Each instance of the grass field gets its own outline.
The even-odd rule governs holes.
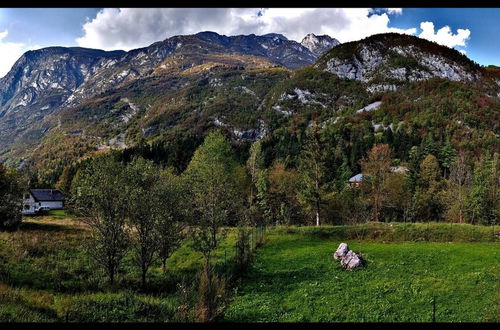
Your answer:
[[[100,321],[153,321],[157,322],[176,321],[176,312],[179,305],[179,296],[176,284],[182,281],[189,283],[195,279],[202,264],[202,255],[192,250],[188,243],[181,246],[167,262],[167,274],[163,273],[159,261],[148,272],[148,290],[140,290],[140,271],[135,267],[130,253],[126,256],[118,276],[118,282],[115,288],[109,288],[106,283],[106,277],[85,252],[82,243],[87,239],[89,232],[88,227],[75,219],[66,217],[61,211],[41,217],[27,217],[16,232],[0,232],[0,321],[28,322],[75,321],[95,322]],[[213,260],[215,267],[223,271],[227,265],[229,272],[230,262],[235,253],[233,232],[229,234],[215,254]]]
[[[433,315],[432,298],[436,300],[435,320],[439,322],[467,322],[500,321],[500,243],[390,242],[392,243],[347,241],[351,249],[362,254],[368,264],[364,269],[344,270],[331,257],[341,241],[318,233],[322,232],[311,228],[287,231],[282,228],[268,232],[265,245],[257,251],[257,256],[225,312],[224,321],[249,322],[407,322],[431,322]]]
[[[372,223],[355,228],[344,226],[300,227],[282,227],[268,228],[265,245],[258,249],[252,265],[232,293],[230,302],[220,321],[430,321],[432,317],[431,297],[436,297],[436,321],[499,321],[500,309],[500,262],[498,237],[496,228],[453,224],[388,224]],[[88,238],[89,230],[84,224],[58,210],[43,217],[27,217],[16,232],[0,232],[0,321],[30,322],[75,321],[93,322],[98,321],[179,321],[178,310],[180,299],[176,284],[181,281],[192,282],[202,264],[202,257],[190,247],[188,242],[179,248],[167,262],[167,273],[164,274],[158,261],[149,271],[147,290],[140,290],[140,272],[133,264],[132,254],[127,255],[120,270],[116,287],[110,289],[106,284],[106,278],[85,252],[82,243]],[[368,262],[367,268],[351,271],[342,270],[330,257],[341,241],[347,241],[356,252],[361,252]],[[219,272],[226,270],[230,273],[235,252],[235,232],[231,231],[215,254],[213,261]]]

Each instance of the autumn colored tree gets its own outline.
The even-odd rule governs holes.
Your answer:
[[[296,198],[297,194],[300,175],[295,169],[286,169],[284,163],[276,163],[273,167],[268,170],[268,175],[269,187],[268,191],[269,199],[269,206],[271,210],[271,218],[278,224],[291,224],[299,218],[301,214],[299,205]]]
[[[373,221],[379,221],[382,205],[386,199],[387,195],[385,184],[385,182],[390,172],[392,157],[392,152],[388,144],[384,144],[373,145],[366,158],[360,161],[363,175],[363,184],[368,187],[368,199],[372,208],[372,217]]]
[[[448,208],[446,214],[447,219],[451,222],[456,220],[461,223],[465,222],[465,213],[467,197],[470,186],[472,175],[472,170],[464,150],[461,149],[454,161],[450,166],[448,197]]]

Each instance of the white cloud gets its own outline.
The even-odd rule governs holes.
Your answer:
[[[419,27],[423,30],[418,36],[437,43],[450,47],[450,48],[458,46],[466,46],[466,43],[470,37],[471,31],[468,29],[457,29],[457,33],[453,34],[449,26],[445,26],[435,32],[434,23],[426,21],[421,23]]]
[[[23,53],[24,45],[23,43],[19,43],[5,42],[4,40],[8,34],[7,30],[0,33],[0,52],[1,56],[0,65],[0,77],[3,77],[11,68],[13,64]]]
[[[8,30],[4,30],[6,31],[0,32],[0,55],[1,53],[0,62],[0,78],[4,77],[10,70],[15,62],[19,59],[24,52],[35,49],[42,48],[38,45],[27,45],[22,43],[7,42],[3,40],[8,36]]]
[[[402,14],[402,8],[387,8],[387,11],[389,14],[400,15]]]
[[[393,32],[416,34],[416,28],[406,29],[393,28],[388,26],[390,20],[388,14],[401,14],[403,9],[395,8],[388,8],[382,13],[375,13],[369,8],[269,8],[265,9],[251,8],[149,8],[115,9],[107,8],[100,11],[95,18],[83,24],[83,36],[76,40],[80,46],[110,50],[115,49],[122,49],[126,50],[146,46],[154,42],[176,35],[191,34],[203,31],[213,31],[224,35],[280,33],[299,42],[307,33],[328,34],[342,42],[357,40],[376,33]]]

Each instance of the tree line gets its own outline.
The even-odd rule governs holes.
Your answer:
[[[316,124],[307,129],[295,166],[278,159],[267,167],[261,141],[256,141],[250,147],[244,162],[221,131],[215,130],[209,133],[196,150],[184,171],[161,165],[137,155],[124,159],[124,153],[115,151],[88,158],[64,171],[57,185],[67,196],[67,207],[91,228],[91,233],[86,250],[105,271],[110,285],[114,285],[118,271],[125,255],[131,251],[136,268],[140,270],[142,287],[146,287],[148,271],[155,262],[160,261],[164,272],[168,272],[167,260],[185,239],[189,239],[191,246],[203,255],[204,262],[199,285],[200,294],[198,314],[199,320],[212,320],[216,312],[219,292],[225,285],[210,266],[213,254],[226,234],[225,227],[237,226],[237,259],[242,269],[248,258],[249,227],[268,225],[300,225],[355,224],[368,221],[445,221],[478,224],[496,224],[500,214],[498,182],[499,154],[484,155],[475,161],[463,150],[455,150],[448,142],[442,149],[436,149],[431,141],[411,148],[407,162],[403,163],[398,160],[389,144],[375,143],[358,162],[362,179],[359,183],[351,184],[347,181],[354,173],[346,157],[333,174],[329,172],[332,149],[326,147],[325,134]],[[23,189],[25,180],[17,171],[7,169],[0,164],[0,215],[3,228],[19,223]]]

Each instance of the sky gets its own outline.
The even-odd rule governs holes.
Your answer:
[[[226,35],[280,33],[291,39],[299,42],[308,33],[319,35],[327,34],[343,42],[358,40],[373,34],[391,32],[411,34],[457,49],[481,65],[500,65],[500,8],[0,8],[0,77],[4,76],[20,56],[26,51],[51,46],[76,46],[109,50],[128,50],[146,46],[175,35],[191,34],[203,31],[212,31]]]

